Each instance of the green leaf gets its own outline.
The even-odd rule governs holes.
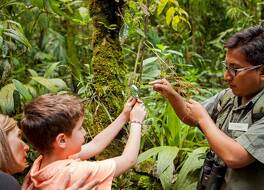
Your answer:
[[[31,0],[32,5],[33,5],[41,9],[45,8],[44,7],[44,5],[43,0]]]
[[[175,146],[166,146],[168,147],[164,147],[164,148],[161,152],[160,151],[158,155],[157,168],[157,172],[159,175],[166,170],[169,166],[169,165],[173,164],[174,159],[175,159],[178,154],[179,150],[179,148]]]
[[[152,57],[145,59],[143,62],[143,68],[142,79],[145,80],[152,80],[159,77],[160,75],[160,66],[157,62],[158,57]]]
[[[173,163],[169,165],[165,171],[161,173],[160,178],[159,176],[163,189],[165,190],[169,190],[171,189],[173,176],[174,168]]]
[[[83,20],[88,21],[89,19],[89,13],[88,9],[84,7],[80,7],[78,10],[80,15],[82,19]]]
[[[38,73],[34,70],[32,69],[28,69],[28,70],[31,75],[31,76],[36,77],[38,77]]]
[[[172,7],[171,7],[167,10],[166,15],[166,21],[167,25],[170,25],[171,22],[173,17],[174,17],[175,11],[176,10]]]
[[[20,42],[24,45],[29,48],[31,48],[31,46],[29,42],[23,34],[19,32],[14,30],[15,29],[7,29],[2,33],[5,35],[10,37],[15,40]]]
[[[168,0],[160,0],[157,10],[157,16],[158,16],[162,13],[168,2]]]
[[[57,90],[58,91],[59,91],[67,89],[67,86],[65,82],[61,79],[57,78],[52,78],[54,79],[47,79],[50,83],[56,86]]]
[[[183,9],[179,7],[177,7],[178,9],[178,13],[179,11],[180,15],[186,15],[184,16],[189,17],[188,13]]]
[[[56,62],[51,64],[50,64],[46,71],[44,75],[45,78],[49,78],[53,76],[54,76],[54,74],[55,70],[60,62]]]
[[[149,58],[148,58],[144,60],[143,61],[143,65],[144,65],[154,62],[159,58],[155,57],[151,57]]]
[[[173,16],[172,24],[172,28],[175,30],[177,30],[178,25],[180,21],[180,18],[177,14],[174,18]]]
[[[32,77],[32,80],[35,81],[40,84],[51,92],[57,92],[58,90],[58,88],[54,84],[49,81],[51,80],[41,77]]]
[[[148,150],[140,154],[138,158],[137,163],[138,164],[142,162],[155,155],[156,155],[166,147],[167,146],[161,146],[159,147],[155,147]]]
[[[196,185],[200,170],[204,160],[205,151],[209,148],[207,147],[202,147],[195,149],[193,152],[188,155],[188,157],[184,163],[179,173],[174,186],[173,189],[182,190],[189,190],[193,189]]]
[[[178,55],[181,57],[183,57],[183,53],[179,52],[180,51],[171,50],[167,50],[168,53],[170,53]]]
[[[15,85],[13,84],[9,84],[7,85],[2,88],[1,87],[0,94],[0,106],[3,114],[9,114],[13,112],[14,112],[14,101],[13,94],[15,90]]]
[[[14,79],[12,80],[16,88],[16,89],[19,93],[26,101],[27,102],[31,100],[32,98],[32,97],[29,91],[20,81]]]

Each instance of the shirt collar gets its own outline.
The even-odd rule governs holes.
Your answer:
[[[243,105],[238,106],[238,102],[240,97],[235,96],[234,101],[234,108],[237,109],[252,108],[252,107],[257,101],[264,93],[264,87],[259,93],[255,95],[252,99],[245,104]]]

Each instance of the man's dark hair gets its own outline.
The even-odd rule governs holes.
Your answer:
[[[22,130],[26,137],[33,146],[35,148],[42,154],[48,153],[52,151],[52,144],[56,138],[59,133],[64,133],[69,136],[71,136],[72,131],[76,124],[79,120],[84,114],[83,106],[78,97],[67,95],[63,95],[47,94],[38,97],[24,107],[23,120],[22,118],[21,124]]]
[[[228,39],[224,46],[226,48],[230,49],[234,49],[239,48],[245,56],[248,62],[252,65],[259,65],[264,64],[264,27],[259,25],[257,26],[251,27],[244,30],[240,32],[236,33]]]

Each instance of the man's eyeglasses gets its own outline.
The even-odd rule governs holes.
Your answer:
[[[239,72],[246,71],[248,71],[256,69],[261,67],[263,65],[249,66],[251,67],[236,68],[231,67],[228,65],[227,64],[224,60],[222,63],[226,71],[228,71],[232,76],[236,76]]]

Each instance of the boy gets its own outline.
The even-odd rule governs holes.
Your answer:
[[[211,167],[204,165],[204,177],[200,178],[198,189],[244,190],[262,190],[264,186],[264,182],[263,178],[264,174],[264,145],[263,141],[264,137],[264,114],[263,110],[264,92],[264,26],[254,26],[246,29],[233,35],[226,43],[224,47],[227,49],[224,65],[225,65],[224,80],[228,82],[230,88],[223,91],[205,101],[202,105],[193,100],[187,101],[177,93],[166,79],[157,80],[152,82],[153,88],[167,98],[170,102],[179,118],[184,122],[191,125],[198,125],[207,139],[212,151],[206,158],[212,163],[217,162]],[[216,157],[215,161],[211,158]],[[209,171],[212,171],[209,176]]]
[[[142,123],[146,114],[143,104],[139,103],[135,98],[129,100],[125,105],[123,110],[116,120],[100,133],[90,142],[82,146],[84,142],[85,131],[82,127],[84,112],[83,106],[77,97],[68,95],[59,95],[47,94],[37,98],[24,107],[24,117],[21,123],[23,132],[29,141],[42,155],[35,160],[29,174],[31,182],[28,187],[32,186],[43,189],[56,189],[60,184],[60,180],[65,173],[70,171],[72,174],[68,187],[82,176],[88,172],[93,174],[87,179],[87,183],[95,180],[99,181],[98,189],[104,190],[111,189],[111,185],[113,177],[119,176],[130,168],[135,164],[139,150],[141,130]],[[94,162],[80,161],[98,155],[110,143],[129,119],[131,124],[128,141],[122,155],[108,160]],[[81,159],[69,159],[70,155],[78,156]]]

